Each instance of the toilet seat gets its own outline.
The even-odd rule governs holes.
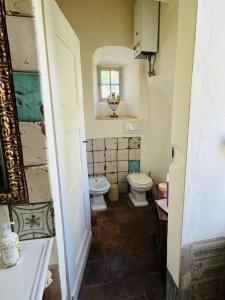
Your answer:
[[[129,182],[131,186],[139,188],[151,188],[153,186],[153,182],[151,178],[145,174],[143,173],[132,173],[134,174],[130,174],[127,176],[128,182]]]

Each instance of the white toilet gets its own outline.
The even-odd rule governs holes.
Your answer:
[[[105,210],[107,208],[106,203],[104,199],[104,194],[108,192],[109,190],[110,184],[106,178],[107,177],[101,176],[93,176],[89,177],[89,191],[92,197],[91,198],[91,207],[93,211]]]
[[[131,189],[130,194],[129,192],[129,197],[133,204],[137,207],[149,205],[146,199],[146,191],[150,190],[152,188],[153,184],[153,182],[151,178],[145,174],[143,173],[132,173],[134,174],[129,174],[127,177],[127,179],[130,185]]]

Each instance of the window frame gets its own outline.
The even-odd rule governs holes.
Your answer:
[[[99,66],[97,67],[98,79],[98,86],[99,102],[105,102],[109,99],[107,98],[103,98],[102,95],[101,87],[104,85],[109,85],[107,84],[102,84],[101,79],[101,71],[110,71],[110,92],[111,90],[111,86],[116,85],[120,86],[119,87],[119,94],[121,97],[121,67],[105,66]],[[119,84],[111,84],[111,71],[118,71],[119,73]]]

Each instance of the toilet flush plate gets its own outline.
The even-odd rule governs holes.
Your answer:
[[[130,193],[128,194],[130,199],[134,206],[138,207],[147,206],[148,204],[148,203],[145,197],[136,197],[132,195],[134,194]]]

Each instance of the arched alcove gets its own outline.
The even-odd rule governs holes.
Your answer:
[[[130,48],[118,46],[106,46],[97,49],[93,55],[93,80],[94,102],[94,106],[96,119],[105,119],[110,118],[111,111],[108,105],[107,100],[111,92],[116,92],[120,97],[121,101],[117,111],[119,117],[137,117],[139,110],[139,62],[134,59],[133,51]]]

